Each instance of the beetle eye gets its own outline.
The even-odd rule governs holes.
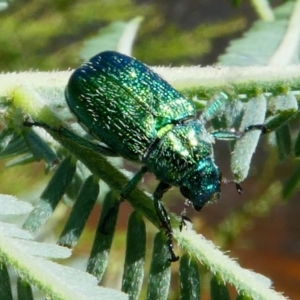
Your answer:
[[[185,186],[181,186],[180,189],[181,194],[186,198],[189,199],[191,198],[191,194],[190,190],[186,187]]]

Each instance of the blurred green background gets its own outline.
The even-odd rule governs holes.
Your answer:
[[[0,70],[5,71],[36,69],[42,70],[63,69],[78,66],[78,54],[85,40],[96,35],[99,31],[115,21],[127,21],[137,16],[142,16],[144,19],[139,30],[134,48],[133,55],[151,65],[167,65],[198,64],[207,65],[216,62],[217,56],[223,52],[229,40],[242,34],[256,15],[246,0],[236,10],[229,1],[132,1],[126,0],[112,1],[70,1],[66,0],[42,1],[25,1],[17,0],[11,2],[8,8],[1,13],[0,24],[1,28],[0,45]]]

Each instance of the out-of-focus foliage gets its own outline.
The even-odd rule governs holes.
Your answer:
[[[198,23],[188,30],[177,24],[168,22],[167,18],[156,5],[150,3],[137,5],[128,0],[112,0],[108,1],[102,0],[96,1],[90,0],[80,1],[58,0],[54,1],[50,0],[41,1],[37,0],[26,1],[16,0],[11,3],[8,8],[0,13],[0,26],[1,30],[0,39],[0,71],[10,71],[36,69],[42,70],[65,69],[78,64],[78,54],[84,40],[97,34],[100,29],[105,27],[114,21],[127,21],[137,16],[142,16],[144,21],[139,32],[134,54],[141,59],[151,64],[167,64],[171,62],[180,65],[188,60],[196,61],[215,50],[213,45],[215,38],[230,36],[243,30],[247,23],[246,18],[241,15],[216,22],[207,20],[204,24],[200,18]]]

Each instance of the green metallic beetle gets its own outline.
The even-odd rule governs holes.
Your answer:
[[[178,259],[173,250],[172,231],[168,215],[161,201],[163,194],[172,186],[179,187],[182,195],[192,203],[197,212],[208,202],[214,201],[220,197],[222,177],[221,173],[214,161],[212,144],[215,138],[230,140],[239,138],[247,131],[254,129],[263,130],[263,125],[256,125],[248,127],[244,132],[238,132],[225,130],[209,133],[205,128],[206,121],[212,119],[222,102],[211,104],[197,120],[196,111],[194,104],[173,88],[164,80],[142,63],[135,59],[119,53],[109,51],[98,54],[74,71],[66,88],[65,96],[69,107],[83,128],[96,138],[108,146],[102,146],[105,154],[117,155],[132,161],[140,162],[143,166],[123,190],[121,194],[121,200],[126,199],[142,177],[145,172],[152,172],[160,182],[154,193],[154,205],[158,218],[168,237],[168,245],[171,255],[171,262]],[[181,226],[186,217],[182,214]],[[220,97],[226,99],[226,94],[222,93]]]

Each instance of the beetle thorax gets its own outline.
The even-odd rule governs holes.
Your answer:
[[[171,130],[166,133],[148,155],[145,163],[151,172],[155,174],[158,179],[175,186],[180,186],[183,180],[191,171],[195,169],[198,164],[198,162],[207,157],[212,157],[213,155],[212,145],[213,139],[207,132],[202,124],[194,119],[185,123],[177,125]]]

